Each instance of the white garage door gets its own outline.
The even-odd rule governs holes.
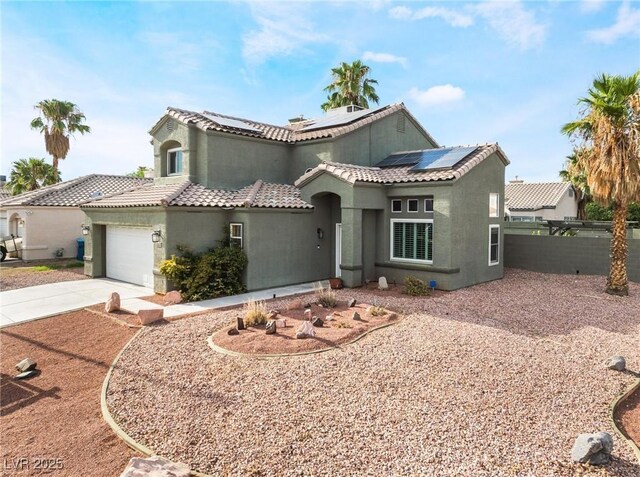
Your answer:
[[[107,226],[106,239],[106,277],[153,288],[153,244],[151,238],[152,228],[138,228]]]

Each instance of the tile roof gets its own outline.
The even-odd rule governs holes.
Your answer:
[[[0,190],[0,202],[13,196],[11,192],[6,190]]]
[[[186,124],[193,124],[204,131],[211,130],[293,144],[310,140],[337,137],[348,133],[402,110],[433,144],[437,146],[437,143],[405,107],[403,103],[399,103],[374,109],[359,111],[351,122],[344,122],[338,125],[315,128],[311,128],[315,122],[320,122],[320,119],[311,119],[283,126],[278,126],[246,119],[205,111],[201,113],[171,107],[167,108],[165,115],[150,130],[151,135],[159,127],[167,116]],[[340,116],[344,118],[349,115]]]
[[[148,185],[137,190],[98,199],[84,206],[88,208],[117,208],[130,207],[169,206],[259,208],[283,208],[310,209],[314,207],[300,199],[300,191],[292,185],[265,183],[260,179],[253,184],[239,190],[216,190],[208,189],[201,185],[186,181],[173,184],[166,184]]]
[[[95,199],[95,194],[100,194],[104,197],[117,193],[133,190],[153,182],[153,179],[111,175],[92,174],[44,187],[9,198],[0,202],[0,206],[4,207],[11,206],[66,206],[71,207],[81,205]]]
[[[497,153],[505,165],[509,164],[507,157],[497,144],[479,146],[473,153],[463,159],[455,168],[443,170],[419,171],[411,171],[412,165],[384,168],[324,162],[299,178],[295,183],[296,187],[300,187],[321,174],[328,173],[346,182],[353,184],[357,182],[380,183],[405,183],[456,180],[462,176],[493,153]]]
[[[518,182],[505,185],[505,205],[511,210],[535,210],[545,208],[555,208],[561,199],[572,186],[570,182],[542,183],[523,183]]]

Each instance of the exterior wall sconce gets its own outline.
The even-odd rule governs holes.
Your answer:
[[[324,237],[324,233],[323,229],[319,228],[317,228],[317,235],[318,239],[323,239]]]
[[[157,243],[161,241],[161,230],[156,230],[151,234],[151,238],[153,243]]]
[[[89,235],[90,231],[90,226],[82,224],[81,227],[81,231],[83,236],[85,236]]]

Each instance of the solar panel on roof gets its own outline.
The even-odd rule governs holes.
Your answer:
[[[224,117],[210,114],[205,113],[202,115],[222,126],[238,129],[255,133],[262,133],[262,131],[258,129],[243,121]]]
[[[301,130],[306,131],[338,126],[353,122],[372,113],[372,110],[368,109],[342,114],[337,114],[321,118],[311,123],[304,126]]]
[[[475,151],[478,147],[461,147],[445,148],[423,151],[422,159],[410,170],[415,171],[422,171],[440,169],[449,169],[453,167],[466,157]]]

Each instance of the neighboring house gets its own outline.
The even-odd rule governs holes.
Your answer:
[[[503,277],[501,211],[507,158],[497,144],[456,148],[441,148],[401,103],[371,110],[351,106],[336,109],[319,119],[296,119],[284,127],[207,112],[200,113],[170,108],[150,131],[155,157],[155,182],[135,191],[95,200],[82,206],[91,229],[86,241],[85,274],[103,276],[154,287],[157,293],[171,288],[158,269],[161,262],[177,252],[179,244],[200,252],[214,246],[228,229],[233,242],[245,250],[249,261],[243,277],[249,290],[340,277],[349,288],[383,276],[400,283],[408,274],[437,282],[437,288],[454,289]]]
[[[579,194],[570,182],[544,183],[527,183],[517,179],[505,185],[505,210],[509,221],[528,222],[550,220],[575,220],[578,215]]]
[[[0,238],[3,238],[9,236],[9,231],[8,226],[7,215],[6,210],[0,208]],[[10,192],[0,189],[0,202],[1,202],[13,196]],[[5,176],[0,176],[1,178]]]
[[[77,252],[77,238],[82,237],[81,226],[85,219],[85,214],[81,211],[80,206],[99,197],[106,197],[112,194],[133,190],[154,181],[150,179],[135,178],[123,176],[93,174],[66,181],[7,198],[0,202],[0,210],[7,218],[7,233],[22,238],[21,258],[25,260],[35,260],[62,257],[75,257]]]

